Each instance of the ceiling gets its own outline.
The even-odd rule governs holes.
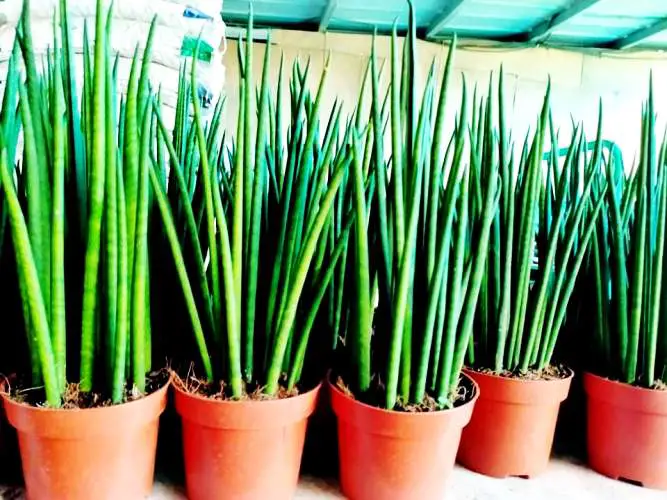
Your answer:
[[[535,45],[624,50],[634,49],[667,50],[667,0],[413,0],[420,37],[434,41],[451,37],[455,32],[461,39]],[[408,9],[407,0],[223,0],[223,19],[231,26],[243,26],[246,20],[252,2],[256,26],[292,28],[320,31],[371,32],[376,28],[380,32],[390,32],[395,19],[401,31],[407,27]]]

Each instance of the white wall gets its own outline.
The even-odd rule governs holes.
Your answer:
[[[459,105],[462,72],[470,84],[476,84],[486,93],[490,71],[498,72],[501,63],[504,68],[508,114],[507,119],[516,137],[523,137],[529,126],[533,129],[549,76],[552,82],[552,108],[556,126],[561,128],[560,140],[561,146],[569,145],[571,117],[584,122],[586,135],[591,140],[596,136],[598,99],[602,98],[604,109],[603,138],[616,142],[622,149],[626,166],[630,166],[638,149],[640,129],[641,107],[648,94],[649,72],[653,71],[656,107],[660,127],[667,113],[667,96],[663,90],[667,84],[667,55],[656,52],[622,54],[617,52],[577,52],[538,48],[510,49],[497,49],[469,46],[459,48],[456,55],[453,85],[449,109],[452,119]],[[272,36],[271,76],[276,81],[281,50],[285,57],[286,79],[294,57],[311,58],[311,87],[315,89],[327,53],[331,51],[331,64],[325,103],[330,108],[334,95],[343,98],[349,111],[354,107],[371,47],[371,37],[362,35],[328,34],[274,30]],[[226,92],[228,96],[227,116],[228,130],[233,133],[238,99],[238,70],[236,41],[230,39],[224,61],[227,71]],[[423,80],[434,57],[440,76],[447,53],[447,46],[419,41],[419,67]],[[254,43],[254,75],[259,80],[265,44]],[[390,37],[379,37],[377,43],[378,56],[383,60],[390,55]]]

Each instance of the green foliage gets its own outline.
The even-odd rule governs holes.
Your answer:
[[[225,96],[205,119],[194,65],[181,67],[173,129],[162,119],[160,91],[155,95],[148,81],[155,20],[142,53],[135,49],[126,95],[118,97],[116,61],[109,43],[113,17],[98,0],[92,51],[84,28],[83,91],[78,95],[66,0],[61,0],[52,46],[44,66],[33,51],[29,15],[22,16],[10,61],[0,113],[0,265],[13,248],[34,385],[44,385],[47,403],[56,408],[75,372],[82,391],[100,391],[120,403],[129,384],[143,393],[153,354],[151,292],[179,290],[177,311],[166,310],[167,323],[181,313],[191,328],[201,370],[208,382],[221,381],[234,399],[260,386],[269,395],[305,384],[312,352],[335,350],[341,355],[335,368],[359,399],[390,409],[422,404],[432,397],[440,408],[451,407],[458,392],[463,363],[501,373],[546,369],[550,364],[583,265],[594,290],[595,351],[600,371],[625,381],[650,387],[666,376],[667,348],[662,280],[667,209],[667,176],[664,168],[667,143],[657,153],[652,89],[642,119],[642,152],[638,168],[627,177],[616,156],[603,155],[601,112],[595,149],[589,155],[582,125],[574,128],[564,162],[543,150],[559,151],[549,107],[550,85],[533,133],[527,135],[518,155],[506,118],[502,68],[495,93],[492,76],[486,97],[470,97],[465,79],[452,133],[446,131],[456,38],[439,78],[433,63],[423,86],[419,83],[415,13],[410,4],[410,26],[402,50],[394,28],[389,64],[389,85],[383,87],[375,40],[353,116],[346,117],[338,100],[327,114],[322,103],[330,64],[327,58],[314,93],[309,87],[310,63],[298,62],[271,75],[271,42],[266,43],[259,84],[255,83],[252,42],[239,41],[239,107],[235,131],[224,131]],[[163,251],[169,253],[168,272],[154,272]],[[251,10],[246,40],[252,40],[253,18]],[[191,59],[196,61],[203,46],[198,40]]]
[[[656,130],[652,79],[648,99],[643,109],[641,124],[641,148],[637,168],[628,173],[612,156],[598,175],[598,185],[606,182],[608,186],[601,216],[595,230],[589,259],[588,276],[593,285],[595,301],[591,304],[594,336],[590,367],[603,375],[628,383],[650,388],[666,380],[667,374],[666,293],[663,281],[665,250],[665,228],[667,213],[667,178],[665,167],[666,141],[659,145]]]
[[[131,93],[123,112],[118,113],[117,82],[109,39],[113,12],[98,0],[95,27],[95,50],[91,55],[86,37],[84,88],[79,107],[66,0],[60,0],[59,19],[54,19],[54,40],[45,71],[38,72],[39,61],[33,50],[29,0],[25,0],[9,69],[8,81],[3,98],[2,111],[0,229],[11,228],[28,343],[31,352],[33,385],[44,385],[48,406],[60,407],[68,378],[78,369],[81,392],[99,391],[122,403],[128,381],[126,366],[128,336],[132,341],[131,384],[143,393],[150,359],[150,319],[148,309],[148,216],[149,208],[148,165],[151,146],[149,103],[153,98],[149,93],[146,69],[150,63],[150,37],[143,55],[142,79]],[[15,168],[19,129],[23,134],[22,169]],[[119,140],[121,128],[128,139],[122,155]],[[21,57],[25,68],[25,82],[18,74]],[[80,345],[80,356],[75,356],[69,344]],[[144,117],[141,129],[135,118]],[[80,331],[80,340],[71,337]]]
[[[601,120],[595,149],[590,157],[586,157],[585,140],[579,128],[575,126],[565,160],[561,166],[555,154],[550,155],[548,161],[542,161],[548,129],[553,152],[558,150],[558,138],[554,132],[549,109],[550,85],[547,90],[533,138],[527,137],[520,160],[512,154],[513,146],[507,141],[510,134],[504,117],[503,74],[501,69],[498,85],[498,122],[496,126],[495,97],[490,83],[489,95],[477,103],[477,123],[471,129],[473,171],[484,170],[495,167],[500,171],[502,190],[499,209],[495,215],[490,245],[491,255],[487,264],[476,319],[475,338],[469,353],[469,363],[475,367],[490,369],[497,373],[511,372],[542,371],[550,365],[569,302],[602,206],[605,184],[596,183],[601,161]]]
[[[328,119],[322,116],[321,103],[329,66],[327,61],[314,96],[307,86],[311,66],[294,62],[289,83],[290,120],[286,127],[282,118],[284,84],[282,59],[277,86],[273,92],[269,74],[271,50],[268,42],[263,61],[261,83],[254,87],[251,43],[239,44],[240,77],[240,102],[235,141],[221,130],[224,97],[218,102],[209,123],[204,125],[198,97],[195,70],[187,77],[184,68],[181,74],[174,131],[170,136],[156,108],[160,137],[169,151],[169,181],[166,188],[159,180],[167,175],[165,167],[154,159],[150,177],[168,242],[177,270],[177,286],[182,292],[207,380],[223,380],[235,399],[244,396],[248,384],[263,386],[266,393],[274,396],[281,383],[293,388],[301,379],[311,331],[325,296],[332,309],[334,297],[331,292],[336,266],[347,240],[346,220],[334,206],[350,160],[349,147],[340,141],[340,113],[335,110]],[[252,40],[252,17],[251,13],[247,40]],[[187,113],[191,103],[194,111],[193,118]],[[326,133],[321,135],[321,126],[326,124]]]
[[[486,164],[487,170],[474,172],[463,156],[469,144],[468,99],[465,84],[455,129],[450,139],[444,136],[448,89],[454,53],[453,43],[439,86],[432,65],[420,100],[417,94],[416,27],[411,6],[409,34],[404,44],[402,65],[395,30],[392,38],[390,83],[387,93],[390,105],[380,99],[379,74],[374,42],[370,65],[372,102],[367,126],[363,118],[363,87],[360,96],[353,133],[353,169],[349,188],[356,217],[353,227],[355,245],[349,248],[349,261],[354,272],[354,289],[347,304],[350,320],[348,329],[336,332],[345,338],[347,366],[339,367],[358,397],[390,409],[402,404],[422,404],[428,392],[443,406],[450,405],[459,386],[459,377],[472,333],[477,302],[482,283],[491,229],[500,193],[498,164]],[[470,211],[472,194],[481,202]],[[366,195],[364,186],[373,183],[377,187]],[[389,152],[385,152],[385,144],[391,144]]]

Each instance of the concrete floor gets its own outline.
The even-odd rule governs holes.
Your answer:
[[[565,459],[553,459],[548,472],[537,478],[530,480],[514,478],[499,480],[485,477],[457,466],[451,480],[450,493],[446,500],[645,500],[666,500],[667,493],[650,490],[626,484],[606,478],[595,473],[584,466]],[[300,483],[295,500],[331,500],[344,498],[339,492],[336,482],[308,477],[304,477]],[[157,482],[151,500],[186,500],[183,488]],[[22,500],[24,496],[19,488],[0,488],[0,500]]]

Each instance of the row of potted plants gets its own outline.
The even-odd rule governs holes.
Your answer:
[[[205,121],[194,66],[182,66],[173,127],[162,118],[161,91],[150,86],[149,75],[155,20],[142,50],[136,50],[125,95],[118,92],[117,60],[110,44],[113,11],[98,0],[93,46],[84,33],[82,90],[77,83],[66,0],[62,0],[54,20],[54,44],[42,63],[33,50],[29,15],[22,16],[8,70],[0,114],[0,270],[3,294],[20,296],[20,305],[3,312],[10,330],[24,330],[24,342],[10,342],[16,353],[26,352],[29,363],[4,382],[4,409],[18,435],[28,495],[33,498],[87,498],[94,489],[106,498],[145,498],[152,486],[158,423],[171,384],[182,423],[188,497],[198,499],[217,491],[224,497],[291,498],[297,483],[307,421],[325,381],[338,422],[341,489],[350,498],[441,498],[454,461],[490,476],[534,476],[547,467],[560,403],[566,398],[574,372],[552,360],[574,290],[588,287],[596,293],[577,297],[589,312],[577,328],[590,323],[591,373],[587,375],[589,464],[604,474],[664,489],[667,454],[664,380],[667,364],[662,282],[667,206],[666,146],[657,147],[652,90],[643,113],[641,153],[637,168],[627,173],[615,157],[603,154],[601,112],[594,149],[589,151],[582,125],[574,126],[566,156],[557,155],[559,139],[549,110],[550,87],[532,132],[520,143],[507,125],[502,71],[485,96],[471,95],[465,79],[452,133],[446,132],[455,41],[440,77],[433,64],[423,86],[419,84],[414,9],[402,49],[394,30],[388,64],[389,86],[383,86],[375,42],[354,113],[347,118],[339,101],[325,114],[322,101],[329,67],[327,60],[313,93],[310,62],[270,75],[271,43],[267,43],[258,85],[253,70],[253,43],[239,43],[239,108],[235,132],[223,130],[224,96]],[[246,39],[252,40],[252,12]]]

